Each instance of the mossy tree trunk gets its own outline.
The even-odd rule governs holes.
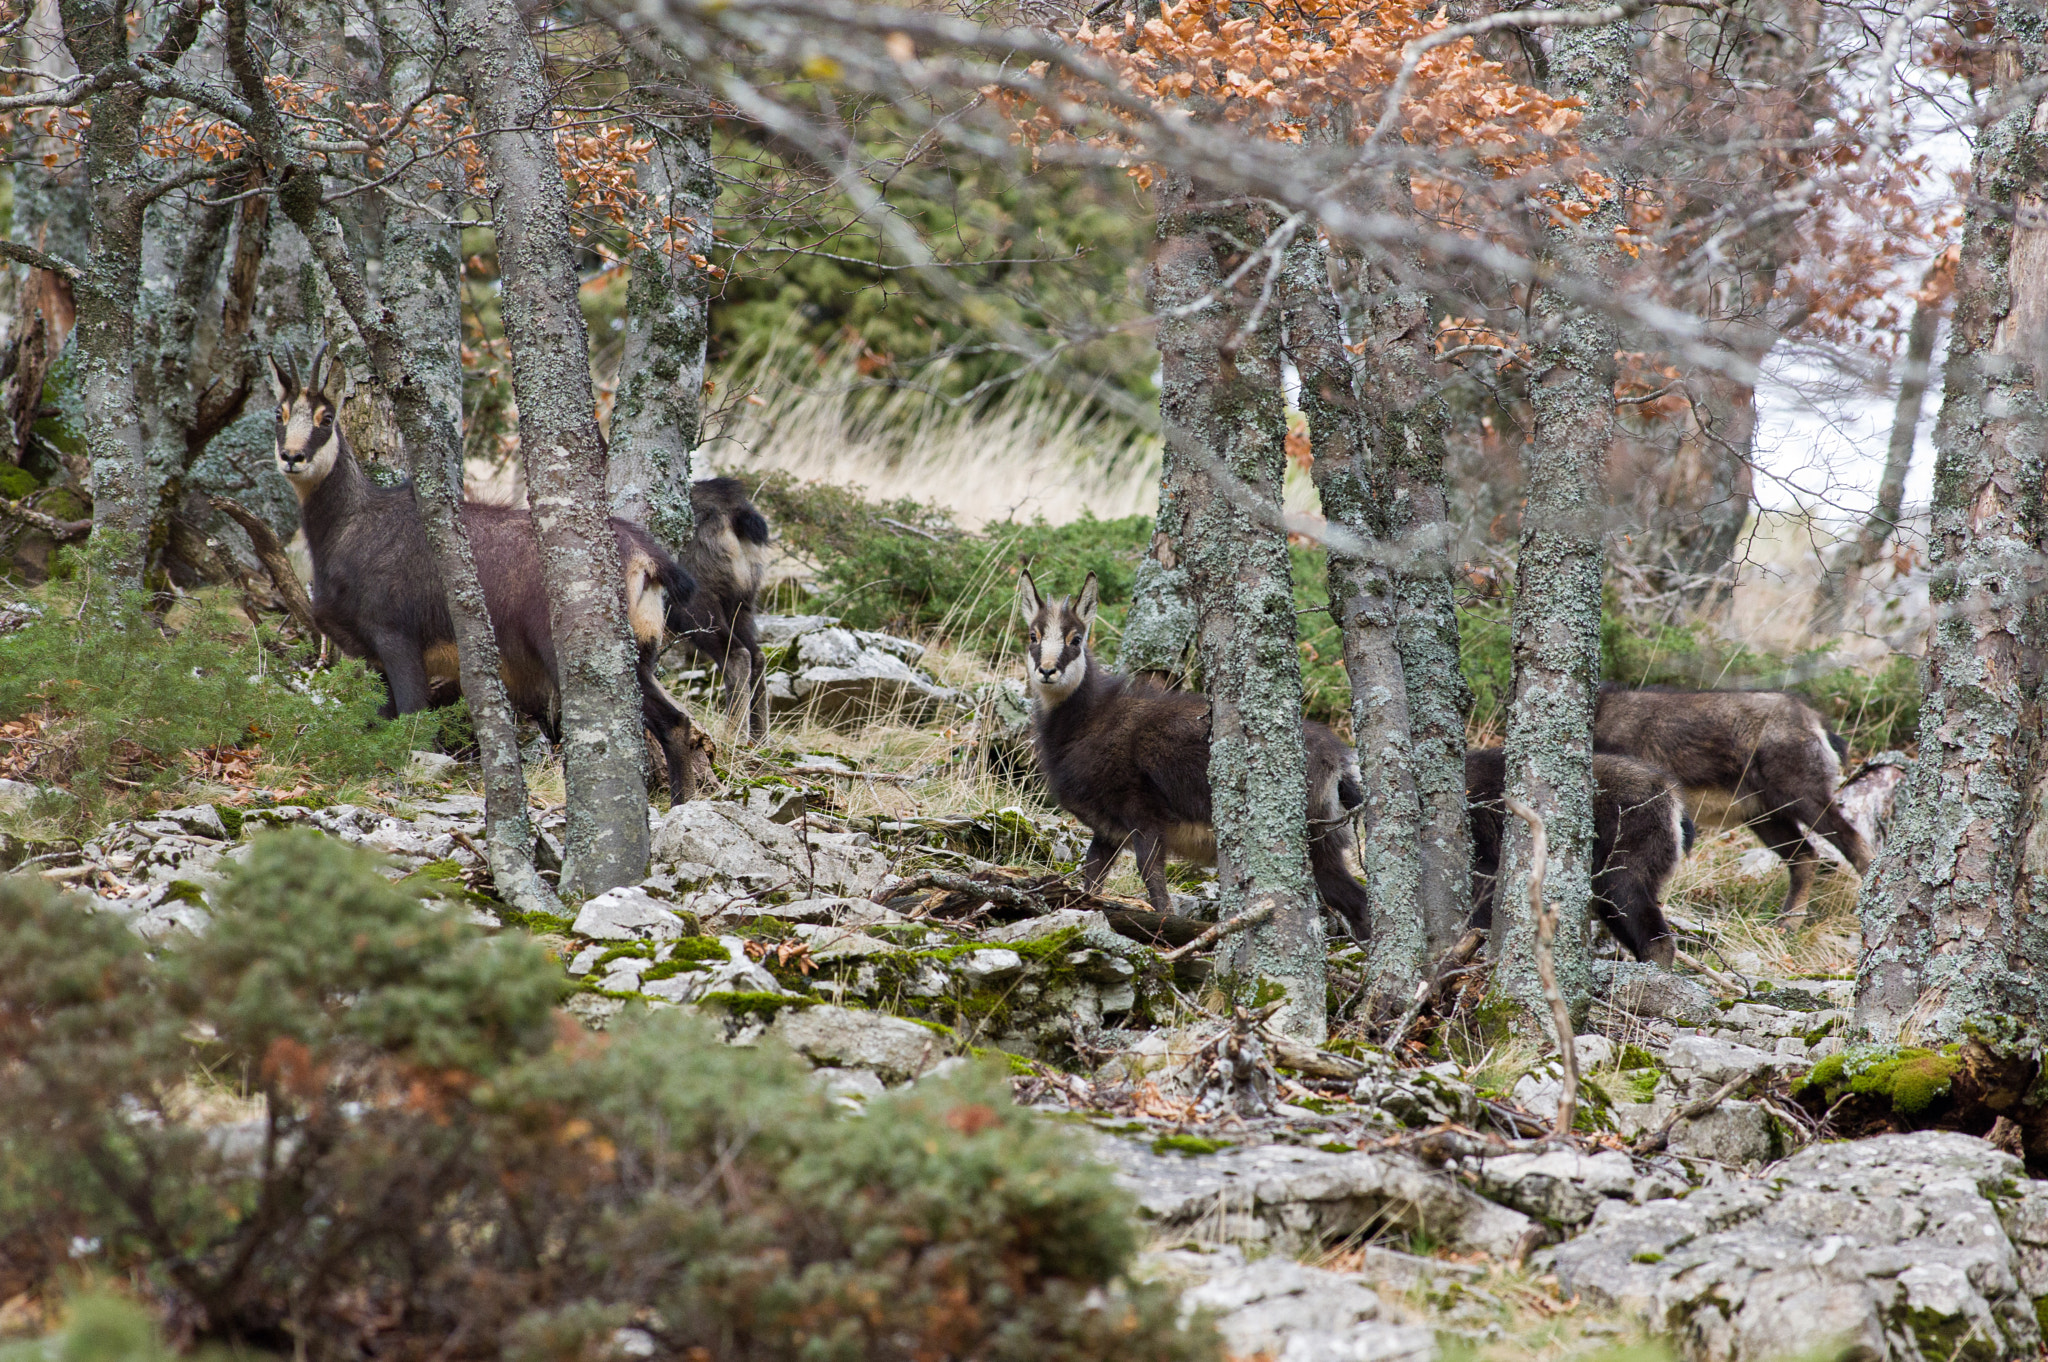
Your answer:
[[[501,303],[519,412],[520,446],[539,540],[560,678],[568,809],[562,893],[588,895],[644,877],[649,846],[647,787],[634,646],[626,625],[617,546],[606,520],[606,452],[596,420],[566,187],[555,152],[548,80],[520,10],[508,0],[449,0],[449,32],[483,136],[502,279]]]
[[[1223,909],[1228,914],[1271,906],[1272,920],[1242,937],[1236,958],[1246,979],[1281,988],[1286,997],[1274,1023],[1304,1038],[1326,1033],[1325,945],[1320,910],[1307,863],[1306,764],[1302,733],[1302,683],[1286,540],[1272,517],[1279,506],[1285,464],[1279,311],[1252,322],[1263,269],[1243,286],[1184,316],[1165,316],[1159,326],[1166,460],[1161,503],[1173,511],[1167,529],[1194,608],[1196,650],[1211,702],[1211,786]],[[1210,202],[1208,193],[1182,176],[1158,184],[1158,242],[1150,276],[1151,307],[1164,314],[1193,303],[1219,286],[1250,243],[1262,240],[1275,224],[1266,209]]]
[[[1332,548],[1327,559],[1331,610],[1342,631],[1344,663],[1351,691],[1353,732],[1365,788],[1361,858],[1371,909],[1367,997],[1381,1006],[1403,1004],[1424,972],[1426,945],[1420,887],[1425,832],[1414,778],[1410,696],[1399,643],[1399,605],[1389,521],[1390,493],[1371,450],[1377,433],[1354,388],[1354,375],[1323,244],[1304,234],[1288,250],[1277,296],[1283,309],[1287,350],[1300,378],[1300,407],[1307,420],[1313,458],[1311,470],[1327,521],[1365,542],[1363,554]]]
[[[1435,367],[1431,301],[1426,290],[1400,277],[1378,259],[1360,259],[1345,264],[1340,304],[1346,304],[1345,329],[1357,349],[1353,386],[1373,435],[1370,481],[1377,489],[1392,559],[1398,645],[1407,695],[1410,775],[1420,807],[1417,903],[1427,952],[1437,956],[1456,943],[1470,915],[1470,840],[1464,781],[1465,732],[1473,700],[1460,665],[1458,625],[1451,582],[1453,529],[1449,522],[1445,464],[1449,411]]]
[[[1191,662],[1196,624],[1194,609],[1188,595],[1187,574],[1174,543],[1174,529],[1181,519],[1164,466],[1154,535],[1146,555],[1139,560],[1134,577],[1131,604],[1119,644],[1118,665],[1124,672],[1147,675],[1166,684],[1178,684],[1186,678]]]
[[[1532,430],[1511,628],[1514,681],[1506,728],[1507,792],[1532,807],[1544,822],[1549,849],[1543,896],[1558,914],[1554,953],[1559,989],[1575,1012],[1590,998],[1589,917],[1592,837],[1592,718],[1599,674],[1604,476],[1615,430],[1614,378],[1618,334],[1609,319],[1538,288],[1530,305]],[[1548,1035],[1552,1024],[1536,969],[1534,921],[1528,903],[1533,833],[1522,819],[1508,819],[1493,918],[1491,991],[1516,1029]],[[1632,29],[1626,22],[1586,29],[1559,29],[1552,36],[1550,74],[1553,91],[1580,96],[1588,110],[1581,139],[1593,154],[1619,140],[1631,79]],[[1621,209],[1611,197],[1581,221],[1545,229],[1545,250],[1552,261],[1584,276],[1620,281],[1623,273],[1613,234]]]
[[[2004,114],[1979,130],[1957,278],[1937,445],[1930,542],[1932,630],[1929,637],[1917,759],[1900,794],[1890,838],[1860,900],[1864,946],[1858,969],[1857,1025],[1870,1037],[1889,1043],[1910,1029],[1924,1043],[1958,1039],[1966,1023],[2006,1013],[2036,1024],[2048,1011],[2048,909],[2048,829],[2041,815],[2048,793],[2041,682],[2048,623],[2039,562],[2047,538],[2042,371],[2048,339],[2048,233],[2034,211],[2048,159],[2048,100],[2039,87],[2048,70],[2048,17],[2038,0],[2001,0],[1987,49],[1996,50],[1992,105]]]
[[[691,258],[706,259],[712,247],[713,215],[718,187],[712,167],[707,127],[655,118],[651,128],[655,144],[648,164],[637,168],[640,186],[651,198],[650,214],[673,223],[670,235],[657,234],[631,256],[625,342],[611,424],[607,479],[611,513],[642,523],[668,544],[681,549],[694,532],[690,498],[691,454],[699,440],[702,421],[711,284],[706,268]]]

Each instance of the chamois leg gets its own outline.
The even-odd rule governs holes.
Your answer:
[[[1370,901],[1366,890],[1352,874],[1345,858],[1352,845],[1348,822],[1313,828],[1309,844],[1309,857],[1316,887],[1324,904],[1339,917],[1354,940],[1365,942],[1370,940]]]
[[[736,732],[743,733],[750,740],[758,740],[766,736],[766,707],[765,666],[758,649],[748,648],[741,640],[728,640],[728,645],[720,666],[723,676],[726,705]]]
[[[643,722],[660,747],[666,760],[668,782],[672,806],[694,799],[694,780],[690,749],[691,724],[686,713],[663,688],[655,677],[650,659],[643,658],[637,670],[642,697]]]
[[[415,638],[397,631],[379,630],[371,633],[368,644],[384,675],[388,692],[387,703],[379,710],[380,716],[389,719],[427,709],[430,699],[423,654]]]
[[[767,738],[769,724],[769,698],[766,680],[765,654],[758,644],[751,641],[746,645],[751,669],[750,692],[750,731],[755,742]]]
[[[1139,873],[1146,887],[1148,897],[1154,908],[1161,913],[1171,913],[1172,901],[1165,874],[1166,855],[1164,842],[1158,837],[1139,831],[1133,835],[1133,848],[1137,859]]]
[[[1085,891],[1091,894],[1098,892],[1122,847],[1122,843],[1101,833],[1095,833],[1084,857],[1081,868],[1082,884]]]
[[[1804,829],[1787,813],[1779,812],[1763,816],[1750,825],[1769,847],[1783,858],[1787,865],[1789,880],[1787,893],[1779,911],[1782,921],[1803,918],[1817,869],[1817,857],[1807,842]]]

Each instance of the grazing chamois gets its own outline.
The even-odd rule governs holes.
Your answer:
[[[1808,842],[1808,831],[1828,839],[1859,874],[1867,871],[1873,855],[1868,840],[1834,802],[1847,747],[1810,705],[1790,693],[1769,691],[1630,689],[1604,684],[1598,694],[1593,736],[1596,751],[1632,757],[1666,770],[1680,784],[1698,826],[1712,830],[1745,825],[1787,862],[1790,883],[1779,913],[1788,919],[1802,916],[1821,857]]]
[[[1083,887],[1095,892],[1124,846],[1132,847],[1152,905],[1164,913],[1172,906],[1164,871],[1166,857],[1214,865],[1216,854],[1209,775],[1211,706],[1206,695],[1164,689],[1096,666],[1087,644],[1099,601],[1099,586],[1091,572],[1077,598],[1054,602],[1041,597],[1028,571],[1019,576],[1019,601],[1027,632],[1026,662],[1035,746],[1043,774],[1058,804],[1094,832],[1083,866]],[[1325,725],[1310,721],[1302,728],[1307,752],[1309,855],[1319,896],[1359,940],[1369,933],[1367,893],[1345,864],[1354,842],[1349,819],[1365,798],[1354,753]]]
[[[337,423],[345,371],[337,361],[322,374],[323,345],[302,384],[289,352],[285,370],[266,358],[277,403],[275,462],[298,497],[312,561],[314,620],[344,653],[375,665],[387,683],[386,718],[449,702],[460,693],[457,646],[442,584],[411,482],[385,489],[370,482]],[[537,539],[529,510],[464,501],[460,509],[500,653],[501,669],[511,704],[560,742],[560,685]],[[654,677],[653,666],[668,618],[694,591],[694,582],[659,543],[636,524],[613,517],[623,573],[627,617],[638,645],[643,720],[665,756],[672,801],[681,802],[693,796],[691,727],[686,714]]]
[[[1593,906],[1616,940],[1636,958],[1670,967],[1677,946],[1661,908],[1660,893],[1671,871],[1693,845],[1695,825],[1686,815],[1678,786],[1665,772],[1631,758],[1597,753],[1593,756],[1594,794]],[[1473,927],[1490,928],[1505,824],[1505,754],[1501,748],[1467,750],[1465,776],[1472,842]]]
[[[724,679],[727,704],[736,721],[744,720],[749,736],[758,740],[766,735],[768,715],[765,661],[755,618],[756,601],[765,571],[769,526],[737,478],[720,477],[695,481],[691,495],[695,527],[690,544],[682,552],[682,563],[698,586],[675,620],[677,632],[695,653],[717,666]]]

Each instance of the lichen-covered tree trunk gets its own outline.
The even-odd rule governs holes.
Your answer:
[[[1551,290],[1537,289],[1529,312],[1536,349],[1529,392],[1534,413],[1511,630],[1514,682],[1506,729],[1507,792],[1535,809],[1548,834],[1545,899],[1558,914],[1554,954],[1559,989],[1575,1012],[1590,996],[1589,923],[1592,835],[1592,720],[1599,673],[1604,476],[1615,429],[1614,378],[1618,333],[1608,318],[1569,305]],[[1552,1022],[1535,966],[1535,925],[1528,903],[1533,833],[1520,818],[1507,823],[1493,917],[1491,991],[1517,1029],[1548,1035]],[[1631,74],[1632,32],[1626,22],[1582,30],[1560,29],[1553,34],[1550,69],[1553,90],[1580,96],[1589,111],[1581,133],[1590,150],[1610,144],[1620,135]],[[1620,280],[1623,273],[1613,234],[1620,206],[1611,198],[1582,220],[1545,232],[1549,258],[1583,276]]]
[[[1456,942],[1470,916],[1470,844],[1464,780],[1465,723],[1473,701],[1460,664],[1458,627],[1451,581],[1453,529],[1449,523],[1445,463],[1449,411],[1433,368],[1434,342],[1429,294],[1374,262],[1360,261],[1344,272],[1351,306],[1344,322],[1352,343],[1358,346],[1353,383],[1365,418],[1376,431],[1369,481],[1380,489],[1397,605],[1397,639],[1408,700],[1410,774],[1421,810],[1417,900],[1427,952],[1438,955]]]
[[[404,210],[387,232],[380,289],[390,325],[388,388],[429,541],[442,577],[458,646],[460,678],[476,734],[485,788],[486,848],[495,887],[502,899],[521,911],[559,912],[560,904],[534,868],[534,842],[516,720],[502,680],[498,649],[461,515],[463,463],[459,236],[421,213]],[[381,22],[401,39],[396,48],[406,55],[386,69],[386,98],[403,108],[428,87],[436,73],[422,55],[434,51],[435,24],[429,0],[401,0],[384,6]],[[408,186],[410,202],[448,208],[427,181],[459,182],[459,167],[417,167]]]
[[[649,164],[637,167],[641,189],[650,195],[652,213],[673,223],[672,235],[657,237],[631,255],[625,343],[611,423],[607,481],[612,513],[642,523],[664,541],[679,548],[688,542],[694,528],[690,498],[691,454],[698,442],[702,418],[710,300],[710,275],[699,263],[712,249],[713,214],[718,188],[705,129],[699,125],[673,129],[660,119]]]
[[[98,585],[115,591],[141,587],[157,499],[148,456],[150,436],[135,388],[135,338],[143,241],[141,134],[144,97],[139,88],[123,83],[112,86],[88,100],[84,158],[89,189],[89,243],[83,278],[76,288],[77,318],[74,334],[93,502],[92,558]],[[91,72],[129,59],[125,3],[67,0],[59,7],[66,43],[79,70]]]
[[[1134,577],[1131,604],[1119,644],[1118,665],[1123,672],[1148,676],[1165,684],[1177,684],[1186,678],[1191,663],[1196,625],[1195,612],[1189,598],[1187,575],[1174,541],[1175,528],[1183,521],[1180,509],[1174,504],[1169,451],[1162,467],[1160,503],[1149,552],[1139,560]]]
[[[1319,1038],[1326,1033],[1325,937],[1307,860],[1307,795],[1299,654],[1286,541],[1270,515],[1279,505],[1285,465],[1279,318],[1275,310],[1247,329],[1257,281],[1203,309],[1160,321],[1161,413],[1167,451],[1162,504],[1173,508],[1170,535],[1194,605],[1196,647],[1211,704],[1211,781],[1219,879],[1225,913],[1272,908],[1271,922],[1244,935],[1237,957],[1244,975],[1286,993],[1274,1023],[1299,1036]],[[1151,307],[1163,313],[1189,304],[1220,285],[1248,241],[1260,241],[1274,225],[1266,210],[1210,203],[1199,187],[1176,175],[1158,184],[1159,236],[1151,272]]]
[[[1311,470],[1327,521],[1363,541],[1363,553],[1330,550],[1327,571],[1331,610],[1342,631],[1344,664],[1351,689],[1353,732],[1365,788],[1361,858],[1371,909],[1367,998],[1379,1006],[1404,1003],[1423,973],[1426,945],[1420,895],[1423,820],[1412,769],[1410,698],[1398,640],[1399,601],[1390,560],[1387,487],[1373,478],[1372,440],[1378,435],[1358,399],[1324,245],[1304,236],[1289,246],[1277,296],[1283,311],[1287,351],[1300,378],[1300,407],[1307,420],[1313,458]]]
[[[606,521],[606,455],[596,418],[564,178],[554,148],[548,80],[520,10],[508,0],[448,0],[450,34],[482,135],[502,280],[501,309],[512,358],[522,457],[539,541],[560,679],[568,804],[563,894],[588,895],[644,877],[649,844],[648,807],[634,645],[626,627],[617,545]]]
[[[1937,447],[1930,544],[1932,612],[1917,759],[1902,790],[1890,836],[1860,900],[1864,946],[1858,969],[1857,1023],[1873,1039],[1896,1042],[1909,1028],[1920,1043],[1959,1039],[1967,1022],[2006,1013],[2037,1026],[2048,1006],[2048,845],[2041,813],[2048,796],[2041,685],[2048,621],[2040,564],[2048,539],[2048,506],[2044,506],[2043,346],[2048,346],[2048,232],[2025,207],[2040,191],[2048,153],[2048,97],[2041,93],[2048,19],[2039,0],[2005,0],[1985,48],[1997,52],[1992,96],[2007,112],[1979,131],[1955,292]]]

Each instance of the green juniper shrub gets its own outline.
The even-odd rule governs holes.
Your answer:
[[[830,1106],[797,1058],[775,1047],[729,1049],[694,1015],[629,1011],[605,1037],[584,1033],[553,1010],[569,988],[559,966],[521,933],[486,934],[382,877],[373,857],[307,830],[260,835],[219,893],[209,931],[144,947],[120,922],[29,877],[0,878],[0,935],[10,942],[10,969],[0,973],[0,1243],[37,1246],[32,1260],[63,1265],[77,1243],[94,1244],[84,1268],[128,1280],[195,1339],[328,1359],[434,1352],[452,1359],[610,1357],[612,1330],[629,1323],[652,1334],[662,1357],[830,1362],[939,1356],[1208,1362],[1221,1352],[1207,1324],[1180,1325],[1172,1292],[1122,1280],[1137,1245],[1126,1198],[1065,1132],[1013,1107],[1001,1082],[977,1071],[876,1100],[858,1117]],[[233,1122],[193,1093],[225,1090],[245,1116]]]
[[[359,662],[345,658],[325,672],[290,665],[265,652],[246,621],[211,592],[190,599],[173,629],[166,630],[131,596],[110,621],[76,609],[76,602],[56,593],[47,598],[42,619],[0,637],[0,722],[32,714],[47,715],[47,748],[28,778],[69,788],[68,820],[80,828],[96,826],[111,803],[134,804],[188,776],[186,753],[207,747],[260,745],[268,763],[303,766],[322,784],[336,784],[395,769],[438,721],[426,715],[386,724],[375,718],[385,694],[382,681]]]

